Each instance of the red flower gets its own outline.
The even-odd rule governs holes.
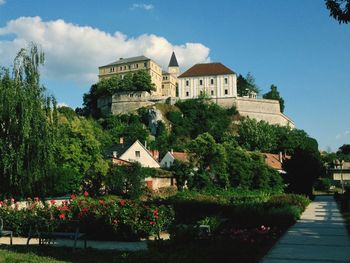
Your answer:
[[[11,202],[14,203],[15,203],[15,199],[13,198],[11,198]]]
[[[51,205],[53,205],[57,202],[55,200],[50,200]]]
[[[37,202],[39,201],[39,197],[34,197],[34,201]]]
[[[152,221],[150,221],[150,225],[156,225],[156,222]]]
[[[120,203],[123,207],[124,206],[126,202],[126,200],[122,199],[121,198]]]
[[[105,201],[103,200],[99,200],[99,204],[103,205],[104,203],[105,205]]]
[[[75,199],[76,196],[73,194],[71,194],[70,197],[71,199]]]
[[[84,193],[85,198],[86,197],[90,195],[89,194],[86,190]]]
[[[82,207],[81,212],[86,213],[90,210],[87,208],[83,208]]]
[[[116,225],[120,222],[116,219],[112,221],[113,226],[114,225]]]
[[[59,217],[61,219],[65,219],[65,215],[64,214],[60,214]]]

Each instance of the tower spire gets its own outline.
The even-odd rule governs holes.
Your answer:
[[[171,57],[168,67],[179,67],[176,57],[175,53],[173,50]]]

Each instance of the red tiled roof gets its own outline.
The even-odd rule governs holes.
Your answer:
[[[263,153],[263,154],[265,157],[265,163],[272,168],[278,170],[283,170],[282,166],[282,162],[278,159],[280,159],[279,154]],[[283,156],[282,159],[283,161],[287,159],[290,159],[291,157],[287,155],[288,156]]]
[[[171,153],[175,159],[185,162],[188,162],[189,160],[189,154],[185,152],[173,152]]]
[[[207,63],[203,64],[196,64],[179,76],[179,78],[188,77],[203,76],[218,75],[235,74],[232,70],[220,63]]]

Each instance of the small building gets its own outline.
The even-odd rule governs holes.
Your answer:
[[[145,146],[138,140],[133,143],[128,145],[123,143],[123,140],[121,140],[121,143],[113,146],[108,150],[109,155],[111,154],[113,163],[122,165],[134,162],[139,162],[142,167],[160,168],[160,165],[149,150],[147,150]],[[156,151],[154,154],[156,155]]]
[[[191,161],[189,159],[190,157],[188,153],[184,152],[180,152],[168,151],[162,159],[160,163],[160,166],[164,168],[170,168],[172,165],[175,159],[183,162],[187,162]]]
[[[204,63],[202,64],[197,64],[193,66],[178,77],[179,85],[179,91],[178,97],[181,99],[192,99],[197,98],[204,94],[213,99],[222,98],[237,97],[237,78],[236,73],[221,63]]]

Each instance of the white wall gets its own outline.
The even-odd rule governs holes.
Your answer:
[[[172,153],[168,152],[167,153],[162,159],[160,163],[161,168],[162,167],[169,168],[172,164],[174,161],[174,157],[170,154]]]
[[[160,168],[159,164],[150,154],[139,141],[136,141],[126,152],[119,157],[120,159],[132,162],[139,162],[141,165],[143,167]],[[136,151],[140,152],[140,157],[136,156]]]

